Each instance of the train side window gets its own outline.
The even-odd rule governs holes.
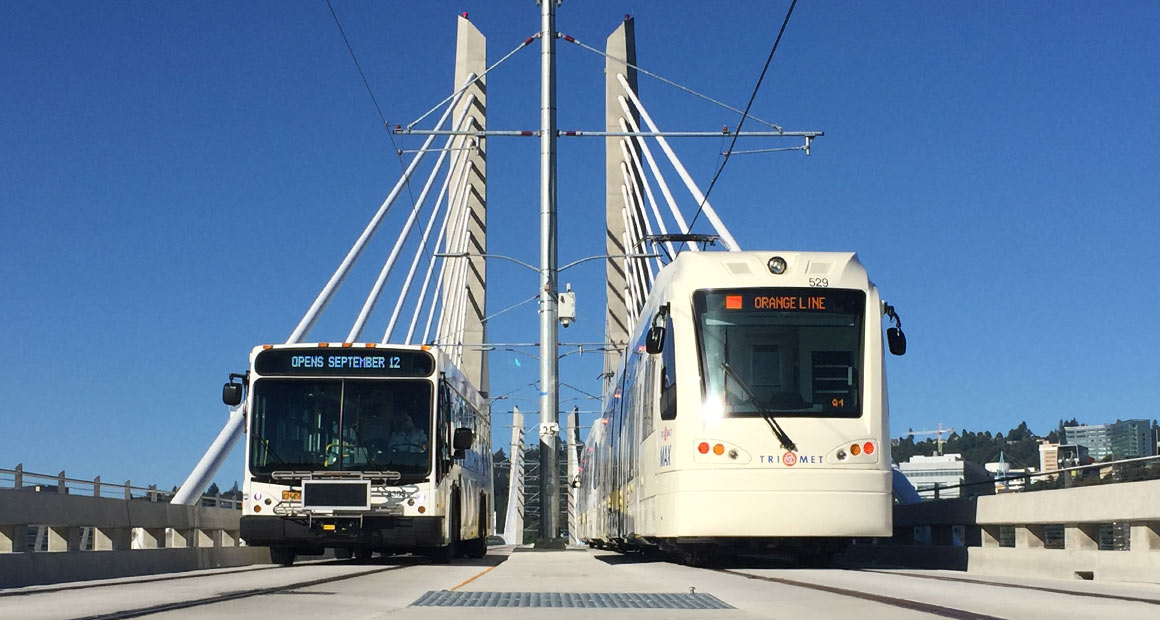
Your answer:
[[[666,316],[664,330],[665,328],[664,340],[662,352],[662,367],[660,405],[661,411],[660,416],[662,420],[674,420],[677,414],[676,403],[676,375],[675,352],[672,321],[670,316]]]

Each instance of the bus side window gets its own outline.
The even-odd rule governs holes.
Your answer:
[[[660,401],[661,411],[660,415],[662,420],[674,420],[677,414],[676,403],[676,377],[675,350],[671,315],[667,315],[665,321],[665,330],[662,354],[661,390]]]

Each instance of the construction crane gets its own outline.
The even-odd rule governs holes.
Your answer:
[[[937,452],[940,456],[943,452],[943,446],[944,442],[943,437],[945,433],[948,437],[956,431],[953,427],[947,428],[943,428],[939,422],[938,428],[934,430],[922,430],[918,431],[908,430],[905,436],[937,435]]]

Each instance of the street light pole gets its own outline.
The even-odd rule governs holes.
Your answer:
[[[537,546],[557,546],[559,537],[558,515],[560,492],[556,464],[556,447],[558,431],[558,367],[557,344],[558,333],[557,282],[557,193],[556,154],[557,140],[555,50],[556,43],[555,12],[556,0],[541,0],[541,155],[540,220],[541,226],[540,249],[540,476],[540,525]]]

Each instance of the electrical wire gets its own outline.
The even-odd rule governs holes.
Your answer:
[[[343,28],[330,0],[326,0],[326,4],[339,31],[369,95],[375,107],[383,126],[386,130],[394,151],[402,169],[406,168],[402,153],[390,129],[382,109],[375,96],[363,69]],[[406,185],[413,207],[415,199],[408,179]]]
[[[797,1],[792,0],[777,36],[775,40],[749,100],[739,122],[729,147],[724,156],[705,193],[697,211],[689,223],[690,230],[699,217],[710,194],[729,160],[741,131],[742,126],[746,119],[781,40]]]

